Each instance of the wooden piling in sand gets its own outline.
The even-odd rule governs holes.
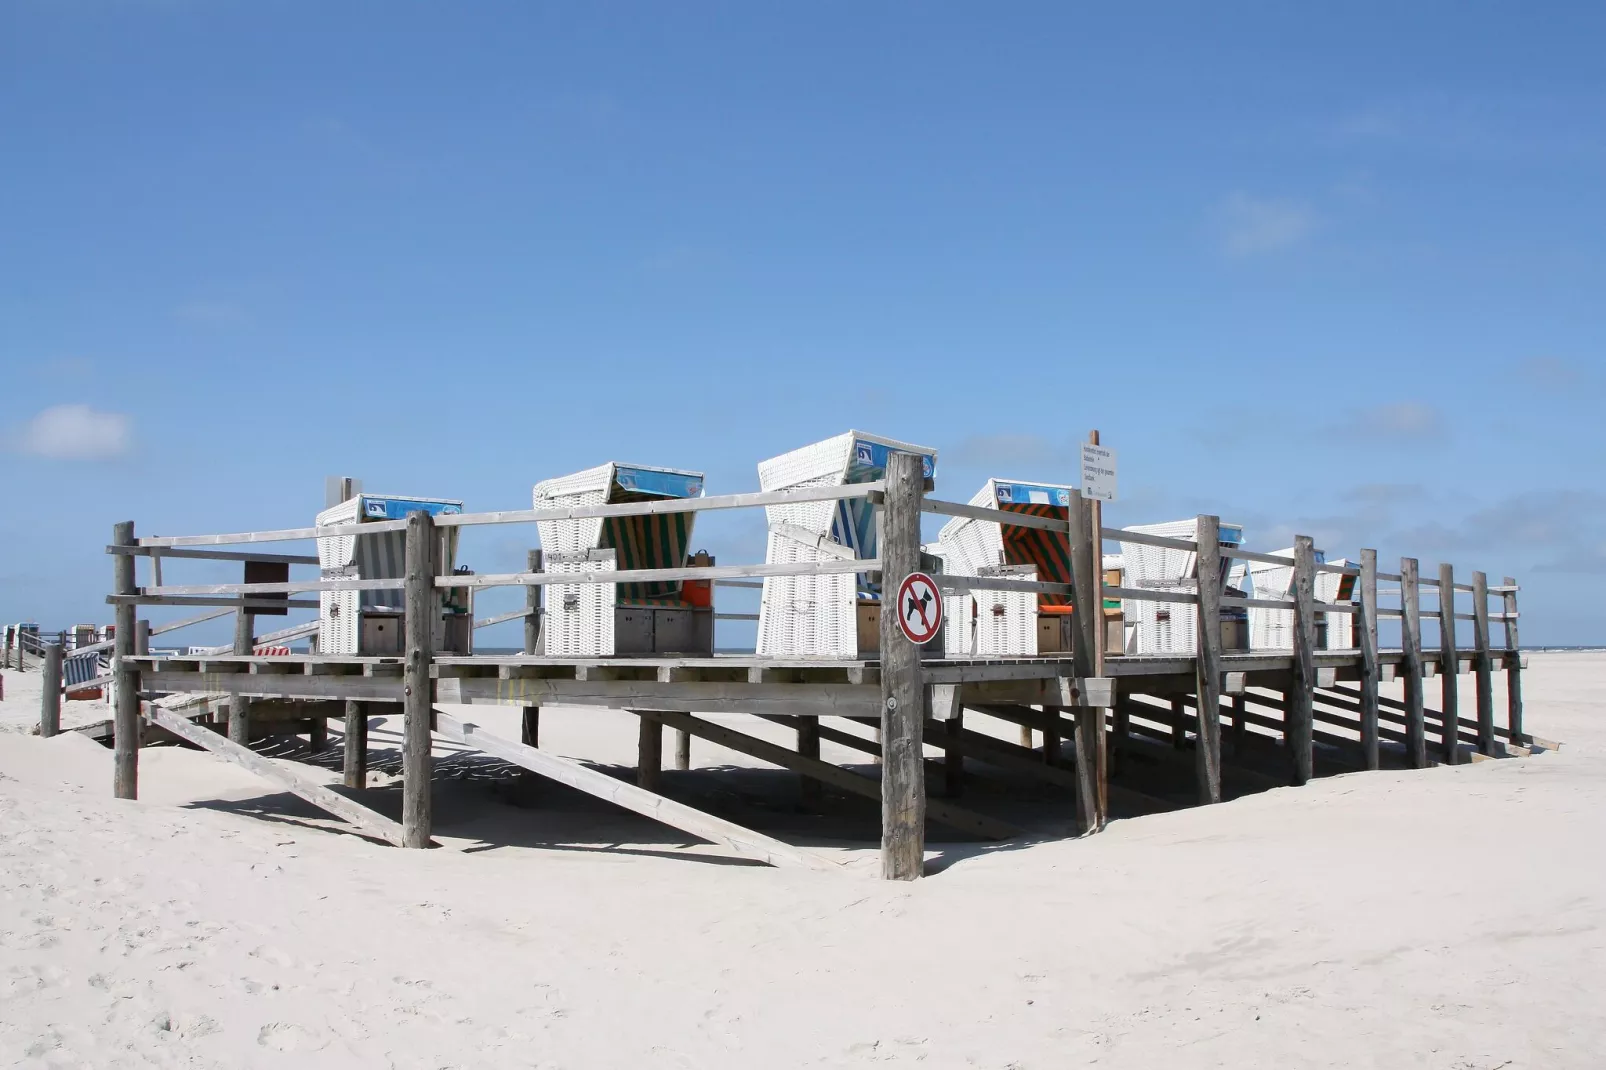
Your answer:
[[[1441,708],[1444,718],[1444,726],[1441,732],[1440,749],[1441,760],[1446,764],[1457,764],[1460,760],[1460,747],[1457,730],[1459,718],[1459,666],[1456,643],[1457,631],[1455,608],[1455,589],[1453,567],[1448,563],[1440,563],[1438,571],[1438,613],[1440,637]]]
[[[1401,558],[1400,584],[1403,677],[1406,711],[1406,742],[1409,762],[1413,768],[1423,768],[1427,766],[1424,712],[1424,671],[1422,658],[1420,618],[1419,565],[1416,558]]]
[[[1293,590],[1295,604],[1294,653],[1294,682],[1289,710],[1288,745],[1291,753],[1293,783],[1303,785],[1314,775],[1313,758],[1313,695],[1317,682],[1314,656],[1316,637],[1314,586],[1315,564],[1313,540],[1309,536],[1295,535]]]
[[[1523,704],[1521,686],[1521,656],[1519,651],[1517,593],[1516,579],[1507,575],[1503,580],[1503,609],[1506,656],[1505,660],[1509,740],[1519,745],[1526,745],[1530,740],[1523,730]]]
[[[59,733],[62,694],[63,658],[61,643],[46,644],[43,651],[41,690],[41,709],[39,733],[42,738],[51,738]]]
[[[1199,726],[1196,750],[1196,762],[1199,802],[1207,804],[1221,801],[1220,697],[1222,680],[1220,659],[1222,575],[1218,516],[1199,515],[1196,528],[1198,593],[1199,601],[1197,656],[1195,666],[1195,687]]]
[[[1487,575],[1481,571],[1474,571],[1472,575],[1473,583],[1474,665],[1476,696],[1477,745],[1479,752],[1492,757],[1498,753],[1494,726],[1492,684],[1492,663],[1490,649]]]
[[[137,798],[138,774],[138,753],[140,741],[139,673],[126,659],[134,655],[136,604],[130,600],[116,602],[114,612],[114,677],[113,681],[115,737],[114,748],[114,798],[130,800]],[[114,574],[113,593],[130,599],[136,592],[135,558],[128,554],[113,555]],[[112,540],[113,546],[124,547],[135,545],[134,522],[126,521],[114,525]]]
[[[898,623],[897,593],[906,576],[919,570],[921,505],[924,492],[923,459],[918,455],[893,451],[887,458],[884,521],[880,550],[882,562],[882,611],[880,616],[881,742],[883,748],[881,874],[884,879],[913,880],[923,875],[926,805],[923,753],[923,727],[926,714],[920,651],[902,632]]]
[[[1355,623],[1356,638],[1361,652],[1360,709],[1360,735],[1366,769],[1377,770],[1380,764],[1378,687],[1380,680],[1380,668],[1378,653],[1377,550],[1363,548],[1360,553],[1360,586],[1359,613]]]
[[[524,587],[525,605],[525,614],[523,618],[523,654],[534,656],[541,650],[541,588],[533,586]],[[521,710],[521,743],[531,747],[539,747],[540,706],[523,706]],[[543,552],[540,548],[527,551],[527,569],[533,573],[541,572],[543,563]]]
[[[431,515],[417,510],[407,515],[405,547],[405,649],[403,673],[403,834],[405,847],[424,848],[431,846],[432,824],[432,727],[434,684],[429,670],[433,651],[433,626],[441,611],[434,587],[435,547],[436,535]]]

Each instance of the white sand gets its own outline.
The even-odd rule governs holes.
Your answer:
[[[1606,655],[1533,655],[1525,681],[1530,731],[1566,742],[1561,753],[1453,768],[1347,775],[1206,808],[1114,823],[1101,837],[990,851],[933,847],[949,868],[917,885],[886,885],[867,876],[868,851],[839,876],[720,864],[716,848],[689,848],[675,832],[552,793],[538,810],[501,805],[475,780],[443,784],[439,807],[445,850],[407,853],[330,832],[317,813],[210,755],[164,747],[143,752],[140,803],[110,799],[110,752],[78,735],[44,741],[19,731],[38,716],[29,674],[6,673],[0,747],[0,1066],[751,1067],[898,1065],[1004,1067],[1437,1067],[1470,1070],[1600,1066],[1606,1059],[1606,729]],[[627,761],[635,737],[625,716],[547,710],[544,741],[561,751]],[[698,742],[698,763],[751,764]]]

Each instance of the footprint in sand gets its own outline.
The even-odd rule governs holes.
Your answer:
[[[258,1034],[257,1043],[262,1047],[281,1052],[297,1052],[317,1050],[324,1043],[316,1033],[294,1023],[274,1022],[262,1027]]]

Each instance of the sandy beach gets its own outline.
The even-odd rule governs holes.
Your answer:
[[[1534,653],[1524,678],[1529,731],[1564,744],[1533,758],[1331,777],[1210,807],[1120,821],[1086,841],[1047,837],[989,848],[931,843],[935,875],[912,885],[879,883],[856,809],[826,827],[843,835],[816,844],[847,862],[840,874],[753,867],[649,822],[567,793],[487,778],[472,756],[439,750],[438,851],[404,852],[339,833],[315,810],[208,754],[162,746],[142,753],[140,802],[111,799],[111,752],[80,735],[37,739],[37,674],[6,673],[0,725],[0,1065],[28,1067],[657,1067],[917,1065],[936,1067],[1429,1067],[1462,1070],[1599,1066],[1606,1050],[1606,729],[1606,654]],[[544,710],[542,743],[560,752],[628,765],[635,741],[628,714]],[[739,769],[752,761],[699,741],[694,760],[746,796]],[[104,705],[69,703],[67,725],[105,718]],[[493,728],[499,715],[476,706],[475,719]],[[384,762],[367,794],[384,796]],[[373,746],[394,735],[376,719]],[[769,831],[793,836],[783,813]]]

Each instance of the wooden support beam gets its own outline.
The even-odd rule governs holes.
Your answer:
[[[1508,576],[1503,579],[1503,607],[1505,646],[1508,655],[1505,659],[1506,685],[1508,704],[1508,733],[1512,742],[1524,746],[1532,741],[1525,733],[1523,726],[1523,705],[1521,685],[1521,658],[1519,650],[1518,624],[1517,585],[1513,577]]]
[[[1492,756],[1498,753],[1494,727],[1492,684],[1492,663],[1490,651],[1487,577],[1484,572],[1475,571],[1473,575],[1473,610],[1476,692],[1476,714],[1478,749],[1483,754]]]
[[[1294,654],[1294,675],[1291,705],[1288,714],[1288,743],[1292,760],[1292,780],[1297,786],[1306,783],[1313,775],[1313,694],[1318,683],[1314,659],[1316,632],[1314,588],[1315,565],[1313,540],[1309,536],[1295,535],[1293,592],[1295,605]]]
[[[138,754],[141,730],[139,688],[139,671],[125,660],[134,654],[135,608],[132,602],[119,602],[114,609],[114,649],[115,665],[113,686],[115,735],[114,746],[114,798],[131,800],[137,798],[138,772]],[[113,556],[114,574],[113,593],[119,595],[130,595],[136,590],[135,557],[124,554]],[[114,525],[112,545],[125,547],[135,544],[134,525],[131,520]]]
[[[180,715],[153,703],[147,707],[150,722],[197,746],[242,766],[288,791],[351,824],[364,833],[398,846],[404,845],[404,833],[401,825],[339,794],[299,772],[292,765],[275,762]]]
[[[368,709],[364,701],[348,700],[345,704],[343,751],[343,783],[346,788],[359,789],[366,788],[368,731],[367,724]]]
[[[1196,691],[1199,714],[1198,744],[1196,748],[1197,785],[1201,804],[1221,802],[1220,704],[1222,673],[1220,657],[1222,574],[1218,516],[1199,515],[1196,523],[1197,565],[1196,569],[1199,599],[1198,642],[1196,661]]]
[[[1103,627],[1101,538],[1091,503],[1076,490],[1071,490],[1068,514],[1070,519],[1068,537],[1072,574],[1071,595],[1073,623],[1076,630],[1072,653],[1073,671],[1078,678],[1087,679],[1099,676],[1099,664],[1096,657],[1099,646],[1098,630]],[[1105,729],[1107,706],[1084,705],[1076,707],[1076,729],[1079,826],[1084,836],[1102,831],[1108,819],[1109,773]]]
[[[250,698],[243,695],[234,695],[229,706],[228,735],[232,741],[242,746],[248,746],[251,739],[250,710]],[[251,656],[254,652],[254,615],[242,607],[236,613],[232,653],[238,656]]]
[[[543,587],[525,587],[525,615],[523,619],[523,654],[536,656],[542,651],[541,632],[541,604]],[[521,708],[521,742],[531,747],[539,747],[539,726],[540,706],[528,705]],[[533,573],[543,571],[543,551],[539,549],[527,550],[527,569]]]
[[[1235,757],[1241,754],[1247,732],[1247,724],[1245,718],[1247,710],[1247,700],[1244,693],[1240,692],[1234,694],[1231,699],[1231,705],[1233,722],[1232,731],[1233,753]]]
[[[1362,659],[1360,686],[1361,717],[1360,730],[1362,748],[1366,769],[1377,770],[1380,764],[1378,725],[1379,708],[1378,689],[1380,680],[1378,656],[1377,597],[1377,550],[1363,548],[1360,553],[1361,564],[1360,587],[1360,612],[1354,625]]]
[[[1440,743],[1440,758],[1446,764],[1458,764],[1461,758],[1457,729],[1459,721],[1459,691],[1457,641],[1455,613],[1455,588],[1452,564],[1440,563],[1438,573],[1438,609],[1440,640],[1441,702],[1444,719]]]
[[[309,752],[315,754],[325,749],[327,745],[327,717],[321,714],[315,714],[309,718],[308,726]]]
[[[42,738],[53,738],[60,730],[60,713],[62,697],[63,665],[63,653],[60,643],[50,643],[45,646],[42,664],[41,703],[39,733]]]
[[[944,757],[943,762],[944,798],[959,798],[964,792],[964,753],[954,745],[963,728],[963,711],[959,685],[938,684],[931,687],[930,714],[932,722],[936,724],[935,737],[942,742]]]
[[[445,713],[436,710],[437,733],[454,742],[481,751],[704,840],[724,846],[737,855],[780,867],[788,866],[826,872],[840,872],[843,867],[826,856],[794,846],[624,782],[572,760],[505,739]]]
[[[662,760],[663,724],[642,715],[639,719],[638,743],[637,785],[644,790],[657,793],[662,784]]]
[[[820,757],[820,745],[823,731],[818,716],[801,716],[791,719],[796,731],[797,753],[802,757],[818,761]],[[810,776],[799,776],[800,805],[807,810],[817,810],[823,801],[820,781]],[[688,732],[677,729],[677,733],[689,740],[692,735]]]
[[[433,586],[436,534],[430,513],[415,511],[407,515],[405,543],[404,631],[405,643],[403,686],[403,823],[406,847],[422,849],[431,845],[432,823],[432,748],[431,737],[434,696],[430,670],[433,653],[433,627],[440,613],[440,603]]]
[[[923,738],[926,697],[921,677],[921,650],[904,635],[898,621],[905,609],[896,598],[903,579],[920,568],[920,522],[924,483],[923,458],[913,453],[891,452],[887,460],[880,549],[884,611],[880,615],[881,711],[881,739],[883,747],[881,877],[890,880],[915,880],[924,874],[924,829],[927,799],[924,779]]]
[[[655,711],[644,714],[675,728],[681,728],[698,737],[769,763],[812,777],[841,790],[874,799],[881,798],[881,789],[876,780],[819,760],[804,757],[787,748],[684,713]],[[999,840],[1009,839],[1019,834],[1020,830],[1006,822],[964,809],[942,800],[928,799],[926,810],[928,817],[959,831]]]
[[[1419,567],[1415,558],[1402,558],[1400,576],[1401,624],[1408,761],[1413,768],[1424,768],[1427,764],[1424,715],[1423,662],[1421,650]]]

